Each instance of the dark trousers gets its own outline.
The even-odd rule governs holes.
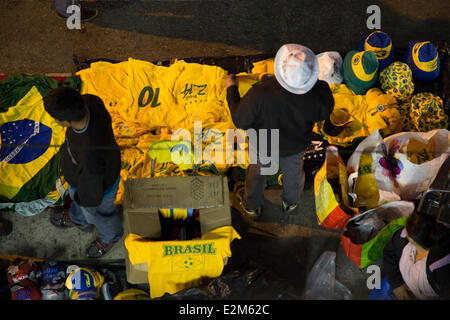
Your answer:
[[[279,158],[279,165],[282,173],[283,191],[281,198],[284,202],[290,205],[300,202],[300,195],[303,190],[305,181],[305,175],[303,169],[303,158],[304,152],[293,155]],[[259,208],[263,205],[264,201],[263,191],[265,190],[267,177],[266,175],[261,175],[261,166],[263,166],[258,159],[258,164],[250,164],[247,169],[246,174],[244,196],[243,203],[246,208],[250,210],[255,210]]]
[[[104,242],[114,242],[119,240],[123,234],[123,228],[122,221],[120,217],[118,209],[114,204],[117,195],[118,185],[107,194],[104,197],[100,205],[96,207],[84,207],[73,201],[72,201],[69,211],[70,218],[76,225],[85,226],[91,224],[95,225],[98,231],[98,237]],[[74,199],[75,190],[69,186],[69,194],[72,200]]]

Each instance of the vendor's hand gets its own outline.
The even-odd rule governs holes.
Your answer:
[[[233,86],[233,85],[238,86],[238,80],[236,76],[237,75],[231,74],[226,78],[225,83],[225,88],[227,88]]]
[[[398,299],[401,300],[409,300],[411,299],[409,291],[406,285],[404,284],[394,289],[393,288],[393,292]]]

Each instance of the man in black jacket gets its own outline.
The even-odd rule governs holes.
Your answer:
[[[46,111],[61,125],[67,127],[65,144],[63,146],[61,164],[63,177],[69,182],[69,194],[73,201],[68,212],[58,212],[51,216],[51,223],[60,228],[77,227],[84,231],[92,231],[94,225],[98,230],[98,237],[87,249],[86,253],[88,257],[100,257],[107,253],[121,237],[123,233],[122,224],[117,208],[114,204],[120,179],[121,157],[119,148],[115,140],[111,123],[111,118],[100,98],[93,95],[80,95],[78,91],[71,88],[61,87],[50,91],[43,100]]]
[[[308,48],[295,44],[288,44],[281,47],[276,54],[274,66],[275,72],[275,78],[268,79],[250,89],[241,100],[236,79],[232,74],[226,81],[227,99],[234,124],[237,128],[245,130],[252,129],[258,130],[267,129],[266,137],[268,156],[273,153],[281,169],[283,176],[282,210],[286,213],[292,213],[298,206],[305,179],[303,168],[303,153],[310,143],[313,126],[317,122],[325,119],[327,126],[331,125],[328,119],[334,108],[334,99],[327,82],[318,80],[319,66],[315,54]],[[244,195],[241,205],[244,211],[249,215],[255,218],[261,215],[264,200],[263,194],[266,184],[267,175],[263,172],[267,165],[260,160],[264,156],[255,144],[249,146],[251,150],[257,150],[258,156],[257,162],[248,166],[246,174]],[[279,142],[274,145],[271,144],[272,135],[279,133]],[[258,141],[259,147],[265,136],[260,133]]]

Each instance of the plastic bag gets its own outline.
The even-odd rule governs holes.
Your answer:
[[[387,224],[402,217],[409,216],[414,210],[414,205],[412,202],[404,201],[394,201],[373,209],[369,210],[350,219],[348,221],[345,227],[344,235],[350,239],[355,244],[363,244],[374,238]]]
[[[326,153],[326,159],[323,165],[316,174],[314,181],[314,188],[316,212],[318,224],[324,227],[332,229],[339,229],[344,227],[348,219],[358,211],[349,207],[349,199],[347,193],[348,188],[347,183],[347,168],[338,153],[336,146],[328,146]]]
[[[211,299],[251,300],[278,299],[282,300],[289,299],[300,299],[297,289],[289,280],[282,278],[276,273],[253,261],[249,261],[249,263],[239,268],[224,272],[221,276],[212,280],[205,288],[208,298]]]
[[[412,132],[402,133],[390,136],[384,139],[386,146],[400,146],[396,155],[400,163],[403,163],[403,168],[395,179],[398,185],[400,198],[403,200],[413,200],[418,198],[422,193],[428,189],[435,178],[440,168],[447,158],[450,151],[450,132],[445,129],[439,129],[426,132]]]
[[[447,157],[450,150],[450,131],[443,129],[426,132],[408,132],[396,134],[383,139],[377,130],[359,144],[348,161],[347,166],[349,175],[348,179],[349,195],[353,198],[355,207],[364,207],[369,209],[388,202],[402,200],[414,200],[427,190],[435,178],[440,167]]]
[[[335,263],[336,253],[331,251],[325,251],[317,260],[311,270],[307,278],[303,299],[310,300],[352,300],[352,295],[349,289],[335,279]]]
[[[362,244],[373,238],[385,225],[385,224],[382,220],[378,218],[374,212],[372,212],[368,215],[363,216],[361,215],[357,216],[356,219],[348,223],[346,227],[347,229],[344,234],[351,239],[352,242],[356,244]]]
[[[397,298],[393,292],[391,287],[387,280],[387,278],[383,278],[382,282],[381,283],[380,289],[374,289],[369,293],[368,300],[397,300]]]
[[[407,217],[402,217],[387,224],[381,231],[377,233],[375,237],[362,244],[356,244],[351,241],[349,237],[346,237],[344,233],[341,234],[341,244],[345,253],[350,259],[353,262],[360,268],[364,268],[373,263],[382,257],[384,248],[391,239],[394,233],[401,229],[405,226]]]

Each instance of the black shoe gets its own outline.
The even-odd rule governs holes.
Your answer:
[[[244,202],[240,202],[240,205],[242,209],[247,215],[253,219],[255,219],[259,218],[262,214],[262,207],[259,208],[255,210],[251,210],[246,208],[243,203]]]
[[[86,232],[91,232],[95,229],[93,225],[82,226],[74,223],[71,219],[68,210],[56,211],[55,209],[51,214],[50,221],[54,226],[58,228],[65,229],[69,228],[76,227],[80,230]]]
[[[81,22],[87,22],[92,20],[97,17],[99,13],[98,9],[92,9],[81,6]],[[69,16],[65,16],[61,14],[58,12],[56,12],[57,16],[63,19],[67,20]]]
[[[12,231],[12,222],[8,220],[1,218],[0,219],[0,236],[8,236]]]
[[[92,242],[87,249],[86,252],[87,257],[92,258],[99,258],[103,256],[109,252],[114,246],[118,241],[105,243],[100,239],[98,238]]]
[[[81,6],[81,22],[87,22],[92,20],[98,16],[98,9],[92,9]]]
[[[298,203],[297,203],[290,205],[289,205],[283,201],[282,205],[282,209],[284,213],[289,214],[296,210],[298,206]]]

